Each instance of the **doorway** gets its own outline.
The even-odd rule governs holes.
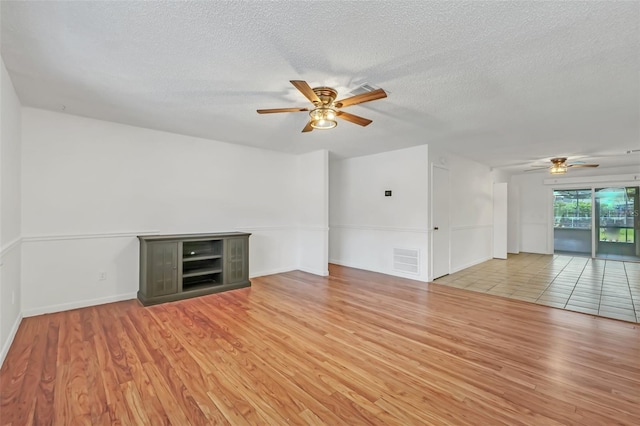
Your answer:
[[[450,242],[449,209],[450,198],[449,177],[449,170],[432,164],[431,173],[431,237],[431,264],[432,280],[449,274],[450,270]]]

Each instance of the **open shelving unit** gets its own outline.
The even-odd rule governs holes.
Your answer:
[[[202,288],[209,286],[222,285],[222,252],[223,240],[208,240],[204,241],[187,241],[183,242],[182,259],[182,287],[183,291],[191,289]]]
[[[231,232],[229,233],[201,234],[186,234],[139,236],[140,244],[140,289],[137,297],[145,306],[249,286],[248,271],[248,233]]]

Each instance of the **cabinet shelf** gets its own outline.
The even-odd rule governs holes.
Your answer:
[[[195,277],[197,276],[208,275],[222,272],[222,268],[202,268],[204,269],[200,269],[190,270],[187,272],[183,273],[183,278]]]
[[[221,286],[224,284],[213,280],[207,281],[200,281],[196,283],[188,285],[184,285],[183,288],[183,292],[188,292],[202,290],[209,288],[213,286]]]
[[[182,262],[189,262],[205,260],[216,259],[223,257],[220,255],[200,255],[202,256],[197,256],[189,257],[183,256]]]
[[[246,287],[250,286],[248,263],[249,248],[248,243],[249,233],[229,232],[230,233],[139,236],[140,244],[140,288],[138,292],[138,298],[145,306]]]

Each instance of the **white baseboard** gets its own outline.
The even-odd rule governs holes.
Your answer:
[[[349,264],[351,263],[341,261],[336,259],[329,259],[329,263],[341,266],[357,269],[367,270],[378,273],[382,273],[382,272],[369,269],[368,269],[363,265]]]
[[[386,271],[374,270],[365,265],[360,265],[352,264],[334,259],[330,259],[329,262],[331,264],[335,264],[341,266],[373,272],[390,276],[408,279],[411,280],[425,282],[429,282],[427,279],[413,274],[404,274],[398,271]]]
[[[2,366],[15,337],[23,317],[22,314],[18,314],[15,322],[10,331],[9,335],[4,343],[2,347],[2,351],[0,353],[0,367]]]
[[[451,272],[450,273],[452,274],[460,271],[465,269],[479,264],[487,261],[493,259],[492,257],[486,257],[488,258],[484,258],[476,260],[456,268],[452,268]]]
[[[323,271],[323,270],[309,268],[299,267],[298,270],[312,274],[320,276],[327,276],[330,274],[329,273],[328,269]]]
[[[323,276],[328,276],[329,274],[328,269],[324,271],[320,270],[313,269],[300,267],[296,266],[290,266],[292,267],[279,268],[270,270],[255,272],[251,273],[250,278],[252,278],[271,275],[288,272],[298,270],[316,275]]]
[[[24,310],[22,314],[24,317],[28,317],[50,313],[58,312],[81,308],[116,302],[127,300],[135,299],[138,295],[135,293],[128,293],[95,299],[91,299],[55,305],[51,305]]]
[[[277,274],[297,270],[298,268],[294,266],[289,266],[291,267],[277,268],[268,270],[253,272],[251,273],[249,278],[251,279],[252,278],[264,276]]]

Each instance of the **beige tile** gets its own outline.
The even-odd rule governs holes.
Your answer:
[[[446,283],[446,285],[457,288],[465,289],[469,284],[465,283],[454,282],[452,283]]]
[[[637,317],[630,315],[624,315],[616,313],[605,312],[603,313],[599,313],[599,315],[603,317],[610,318],[627,321],[634,322],[638,322],[638,321]]]
[[[615,317],[629,321],[638,321],[633,303],[640,307],[640,263],[623,263],[614,261],[592,260],[568,256],[544,255],[522,253],[518,255],[510,255],[508,262],[493,260],[439,279],[437,283],[467,290],[536,303],[547,306],[566,309],[596,315]]]
[[[572,300],[580,301],[586,303],[594,303],[599,304],[601,299],[597,296],[592,296],[592,297],[580,295],[572,294],[570,298]]]
[[[567,301],[567,306],[574,306],[592,309],[597,311],[599,308],[599,301],[589,301],[579,300],[573,297],[572,297]]]
[[[492,284],[488,284],[474,283],[467,287],[468,289],[481,290],[485,291],[490,289],[495,286]]]
[[[603,291],[601,295],[601,297],[607,298],[618,299],[623,299],[628,300],[631,298],[631,294],[628,290],[626,293],[621,291],[619,292]]]
[[[564,284],[569,284],[573,285],[577,283],[578,281],[578,277],[571,278],[563,275],[559,275],[559,276],[555,278],[553,282],[555,283]]]
[[[601,305],[599,311],[601,312],[612,313],[616,313],[622,315],[635,315],[635,313],[633,309],[626,309],[609,306],[605,305]]]
[[[512,295],[511,294],[510,298],[528,302],[535,303],[537,299],[537,297],[533,297],[524,295],[514,295],[516,294]]]
[[[600,301],[605,304],[614,304],[614,305],[618,303],[630,303],[632,300],[631,295],[625,296],[621,296],[617,295],[615,296],[608,294],[604,294],[600,296]]]
[[[532,298],[536,298],[537,299],[543,293],[540,291],[519,290],[515,292],[512,294],[515,296],[520,296]]]
[[[569,297],[556,296],[548,294],[542,294],[538,299],[539,302],[550,302],[566,304],[569,299]]]
[[[601,299],[600,303],[602,307],[603,306],[620,309],[629,309],[634,310],[634,305],[631,299],[626,300],[624,299],[614,299],[616,300],[608,299]]]
[[[568,299],[570,297],[571,293],[570,291],[568,292],[552,290],[546,290],[546,291],[542,293],[542,296],[556,297],[560,298],[564,298]]]
[[[600,291],[596,291],[581,289],[575,289],[572,294],[574,295],[586,297],[598,297],[602,296]]]
[[[567,310],[584,313],[589,314],[595,315],[599,314],[597,309],[587,308],[575,305],[568,305],[568,303],[565,307],[566,311]]]
[[[489,294],[497,296],[506,297],[508,298],[513,294],[510,292],[491,291],[487,292],[487,294]]]
[[[569,288],[571,289],[575,287],[575,283],[558,282],[554,281],[548,285],[550,286],[548,287],[555,288]]]

